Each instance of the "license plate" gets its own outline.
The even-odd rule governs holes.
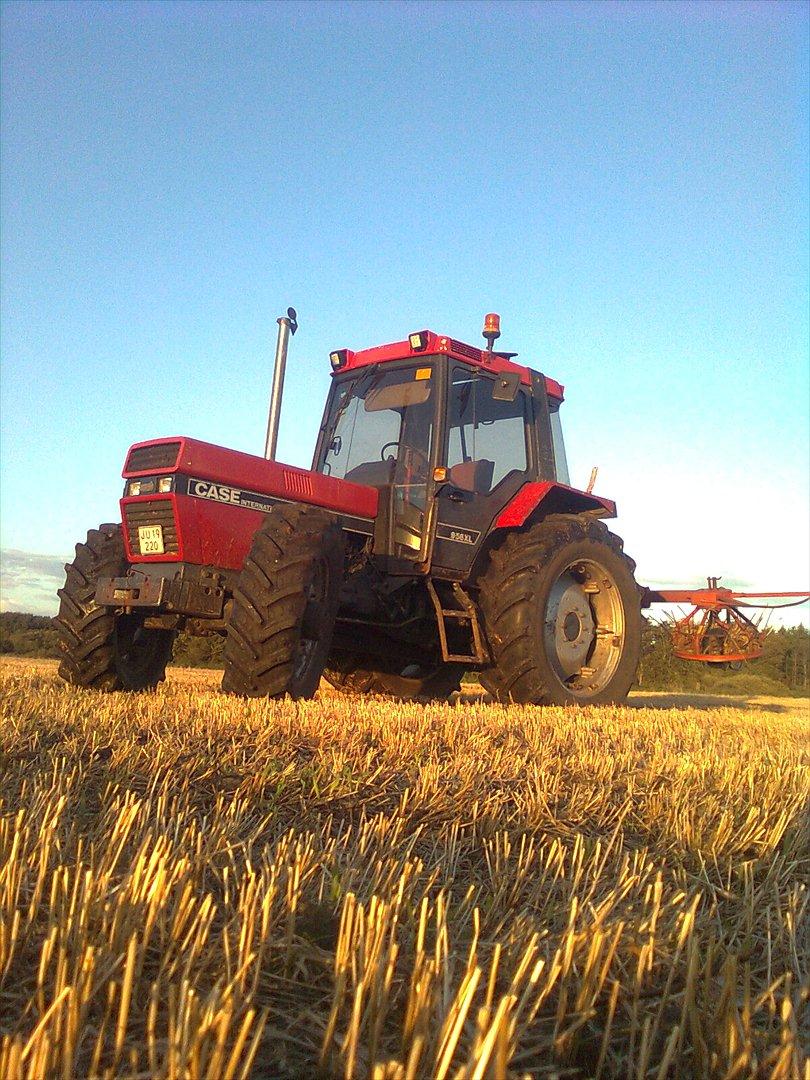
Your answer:
[[[163,534],[161,525],[154,525],[152,526],[142,526],[138,528],[140,552],[143,555],[163,554],[164,550]]]

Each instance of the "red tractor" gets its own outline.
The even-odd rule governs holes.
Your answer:
[[[180,436],[132,445],[126,459],[120,524],[101,525],[79,544],[59,595],[60,675],[71,684],[105,690],[138,690],[155,686],[163,677],[177,631],[225,635],[223,689],[242,695],[310,697],[323,677],[346,694],[378,692],[406,699],[443,698],[458,687],[462,673],[473,670],[497,700],[524,703],[605,703],[625,698],[639,662],[644,591],[634,581],[634,564],[602,519],[615,517],[615,503],[569,485],[560,420],[563,387],[494,347],[500,327],[496,314],[485,317],[486,350],[425,329],[389,346],[331,353],[332,380],[310,471],[274,461],[288,338],[296,329],[295,311],[281,318],[265,458]]]

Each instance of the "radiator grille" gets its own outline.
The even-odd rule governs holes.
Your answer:
[[[476,361],[480,362],[482,350],[470,346],[462,342],[451,340],[450,344],[452,351]]]
[[[179,554],[177,527],[171,499],[150,499],[128,504],[124,509],[125,522],[128,533],[130,549],[134,555],[140,554],[138,527],[148,525],[162,525],[165,554]]]
[[[125,472],[139,472],[173,468],[176,464],[180,446],[180,442],[173,442],[165,444],[149,445],[131,450],[125,468]]]

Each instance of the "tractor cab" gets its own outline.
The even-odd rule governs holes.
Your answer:
[[[484,350],[423,330],[404,341],[355,353],[345,349],[331,353],[333,379],[313,463],[314,472],[376,488],[381,493],[373,547],[390,573],[427,573],[430,568],[444,568],[452,575],[467,571],[494,519],[529,481],[569,482],[558,415],[563,387],[529,368],[513,363],[513,355]]]

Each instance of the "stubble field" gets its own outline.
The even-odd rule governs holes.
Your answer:
[[[177,672],[154,694],[102,696],[64,687],[48,662],[6,661],[0,670],[0,1077],[368,1077],[380,1080],[522,1077],[808,1077],[801,1023],[808,1001],[808,714],[806,702],[731,703],[636,697],[627,707],[568,711],[468,703],[430,707],[344,698],[324,690],[313,702],[243,702],[218,693],[215,674]]]

